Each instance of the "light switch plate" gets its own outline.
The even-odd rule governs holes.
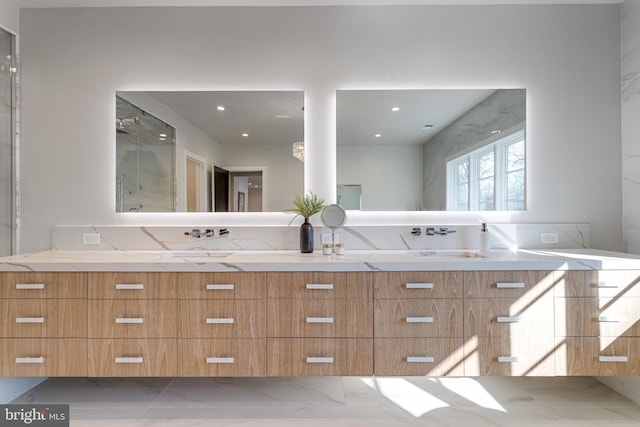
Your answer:
[[[541,233],[540,235],[541,243],[544,244],[558,244],[559,242],[559,237],[558,233]]]
[[[101,241],[101,235],[98,233],[83,233],[82,238],[82,244],[85,245],[100,245]]]

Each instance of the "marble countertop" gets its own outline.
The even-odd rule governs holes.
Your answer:
[[[485,258],[476,251],[456,250],[434,250],[416,251],[404,250],[347,251],[345,255],[324,256],[320,250],[308,255],[294,251],[212,251],[190,250],[156,251],[141,250],[113,251],[109,250],[77,251],[54,250],[0,258],[0,271],[148,271],[191,272],[254,271],[457,271],[498,270],[561,270],[640,269],[640,255],[635,255],[589,249],[575,250],[519,250],[514,252],[506,250],[494,250]]]

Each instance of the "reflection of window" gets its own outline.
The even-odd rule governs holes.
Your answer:
[[[525,150],[524,131],[521,130],[488,145],[447,162],[447,209],[460,211],[477,210],[481,211],[494,210],[525,210]]]

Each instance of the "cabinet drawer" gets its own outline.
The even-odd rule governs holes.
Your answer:
[[[373,337],[373,305],[371,300],[357,300],[353,299],[341,300],[326,299],[322,300],[297,299],[293,300],[268,300],[268,323],[267,332],[269,337]]]
[[[462,299],[385,299],[375,301],[374,327],[375,337],[462,337],[462,327],[463,303]]]
[[[177,337],[177,302],[164,300],[89,300],[89,308],[88,337],[93,338],[150,338]]]
[[[0,300],[0,311],[2,315],[0,322],[0,336],[5,337],[87,337],[87,325],[86,321],[87,311],[87,300],[73,299],[18,299],[16,300]]]
[[[266,336],[266,305],[264,300],[184,300],[179,302],[178,331],[181,338],[262,338]]]
[[[398,298],[461,298],[463,286],[463,272],[380,272],[374,274],[374,288],[375,298],[384,299],[389,298],[393,299]]]
[[[180,285],[179,298],[185,299],[264,299],[266,295],[266,273],[219,272],[214,273],[180,273],[178,279]]]
[[[78,298],[82,299],[87,297],[87,273],[47,273],[25,272],[2,272],[0,275],[0,298],[56,298],[60,299],[73,298]]]
[[[600,338],[566,338],[559,347],[555,354],[556,358],[557,375],[582,376],[640,376],[640,339],[622,337],[611,340],[604,340]]]
[[[266,339],[179,339],[178,344],[178,375],[190,377],[235,377],[240,376],[247,377],[266,376]]]
[[[177,339],[88,339],[88,377],[164,377],[177,375]]]
[[[555,302],[555,336],[590,336],[595,337],[599,336],[614,337],[620,336],[635,337],[640,337],[640,298],[634,297],[628,298],[557,298]]]
[[[470,299],[465,302],[465,337],[506,337],[524,334],[529,336],[531,340],[536,340],[540,337],[552,337],[554,333],[554,298],[531,299],[524,297],[514,300],[507,298],[498,298],[488,299],[484,298]]]
[[[552,336],[548,337],[532,338],[525,333],[521,336],[511,337],[481,338],[474,338],[466,340],[464,345],[465,365],[464,371],[466,376],[552,376],[556,373],[553,353],[554,349],[554,340]]]
[[[464,272],[464,282],[465,296],[468,298],[479,298],[483,297],[492,298],[511,298],[515,299],[526,295],[530,298],[553,297],[554,276],[553,272],[545,271],[483,271],[479,272]]]
[[[176,299],[178,295],[178,289],[182,284],[178,282],[178,273],[125,272],[124,272],[108,272],[103,273],[89,273],[88,280],[88,295],[89,299]]]
[[[87,339],[0,339],[0,376],[29,377],[33,376],[44,377],[70,377],[87,375]]]
[[[269,376],[369,376],[373,374],[373,339],[267,339],[267,372]]]
[[[267,292],[268,298],[305,298],[310,299],[317,298],[321,299],[328,298],[345,298],[372,299],[372,274],[351,272],[347,273],[307,272],[286,272],[284,273],[267,273]]]
[[[419,339],[397,338],[376,338],[374,342],[375,350],[375,376],[414,376],[418,375],[443,376],[460,376],[464,374],[462,338],[435,338]]]
[[[640,297],[640,271],[636,270],[625,270],[615,271],[560,271],[556,272],[557,278],[557,284],[555,288],[555,295],[565,297],[614,297],[618,296],[633,297]]]

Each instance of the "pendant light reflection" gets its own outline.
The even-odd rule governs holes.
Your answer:
[[[303,162],[304,162],[304,141],[297,141],[292,144],[292,155],[297,159]]]

